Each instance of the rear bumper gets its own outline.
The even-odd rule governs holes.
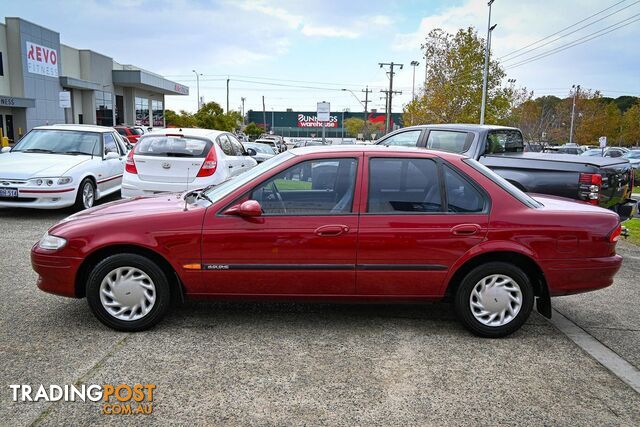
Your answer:
[[[621,267],[622,257],[618,255],[607,257],[557,260],[548,260],[540,261],[540,265],[545,276],[549,290],[550,296],[560,296],[591,291],[607,287],[613,284],[613,280],[615,275]]]
[[[620,217],[621,221],[625,221],[636,216],[638,212],[638,201],[631,199],[627,199],[625,202],[617,206],[616,211]]]
[[[205,186],[218,184],[224,180],[219,177],[219,174],[214,174],[213,176],[204,178],[194,178],[192,182],[175,183],[171,183],[141,180],[137,175],[126,173],[124,174],[121,190],[121,196],[124,198],[130,198],[140,196],[151,196],[162,193],[171,193],[182,192],[207,187]]]
[[[58,295],[69,297],[77,297],[75,290],[75,279],[79,268],[83,260],[82,258],[66,257],[39,253],[35,247],[31,251],[31,259],[32,267],[38,274],[37,285],[42,291]]]

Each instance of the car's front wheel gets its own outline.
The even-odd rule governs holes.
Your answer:
[[[86,289],[86,295],[89,306],[96,317],[104,324],[114,329],[122,331],[141,331],[150,328],[159,322],[166,313],[170,304],[170,288],[166,275],[160,267],[148,258],[135,254],[117,254],[106,258],[95,266],[89,276]]]
[[[519,268],[512,264],[501,262],[489,262],[473,269],[462,280],[455,296],[455,307],[458,317],[469,330],[478,336],[496,338],[507,336],[520,328],[530,315],[534,300],[534,293],[529,277]]]
[[[96,192],[96,187],[93,181],[89,178],[85,178],[80,184],[77,194],[74,209],[79,210],[87,209],[92,208],[95,202]]]

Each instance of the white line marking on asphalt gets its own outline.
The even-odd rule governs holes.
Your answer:
[[[576,344],[594,358],[606,368],[640,394],[640,371],[632,365],[588,333],[575,323],[553,308],[551,321],[550,322]]]

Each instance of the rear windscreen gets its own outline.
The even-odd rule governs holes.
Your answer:
[[[503,130],[493,130],[488,133],[487,140],[487,154],[522,152],[524,151],[524,143],[522,135],[518,130],[505,129]]]
[[[183,137],[158,135],[141,138],[136,145],[135,153],[141,155],[173,157],[206,157],[211,147],[212,143],[207,140]]]

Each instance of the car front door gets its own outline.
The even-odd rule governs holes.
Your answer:
[[[203,294],[310,295],[351,295],[355,293],[355,269],[358,223],[357,205],[360,196],[358,183],[362,153],[332,158],[321,156],[311,160],[300,161],[267,178],[236,199],[231,201],[220,211],[208,211],[203,225],[202,246]],[[230,207],[248,200],[257,200],[261,205],[263,212],[259,217],[242,217],[223,213]]]
[[[449,270],[461,256],[484,239],[488,225],[489,199],[485,192],[458,171],[436,157],[410,157],[399,155],[379,157],[368,155],[365,159],[364,177],[366,196],[361,197],[358,252],[357,261],[357,293],[367,295],[439,296]]]

